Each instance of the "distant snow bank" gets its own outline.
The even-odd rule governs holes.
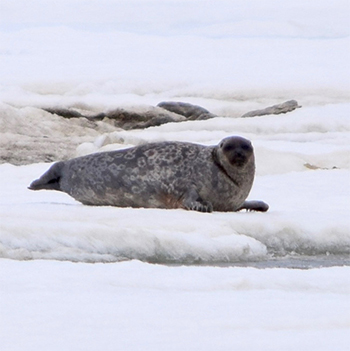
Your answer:
[[[284,115],[276,115],[248,118],[220,117],[203,121],[191,121],[167,124],[142,130],[123,131],[103,121],[92,122],[82,118],[66,119],[32,107],[18,108],[2,103],[0,107],[1,116],[0,121],[0,157],[3,162],[10,162],[14,164],[25,164],[39,162],[49,162],[76,157],[95,152],[119,149],[141,144],[146,142],[172,140],[194,142],[209,145],[217,144],[223,138],[230,135],[241,135],[251,139],[255,148],[258,175],[278,174],[309,169],[350,169],[350,125],[348,115],[350,104],[331,104],[323,106],[304,107]]]
[[[47,4],[38,0],[29,7],[22,1],[7,1],[1,12],[0,37],[1,46],[0,85],[0,100],[20,107],[48,103],[64,106],[77,100],[89,104],[118,104],[127,102],[135,97],[147,104],[158,103],[159,95],[182,100],[189,97],[240,102],[250,100],[265,107],[270,105],[269,100],[275,103],[294,98],[303,104],[310,103],[345,102],[349,97],[348,90],[350,75],[348,68],[350,37],[347,14],[348,6],[347,0],[338,0],[331,3],[311,1],[296,1],[280,4],[274,0],[245,2],[224,0],[203,4],[198,1],[175,2],[169,1],[104,1],[99,7],[94,0],[85,1],[83,7],[79,0]],[[242,113],[249,111],[243,107]]]

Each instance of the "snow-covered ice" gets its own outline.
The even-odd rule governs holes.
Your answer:
[[[44,1],[3,0],[0,6],[0,155],[3,161],[0,167],[0,350],[347,350],[349,346],[350,311],[350,69],[349,2],[344,0],[326,1],[244,1],[96,0]],[[28,184],[51,165],[35,161],[43,148],[55,155],[79,155],[128,147],[150,141],[177,140],[213,145],[224,137],[237,134],[249,138],[254,144],[257,166],[256,179],[249,198],[266,201],[271,207],[268,213],[200,213],[181,210],[139,209],[83,206],[64,193],[27,191]],[[101,123],[93,130],[86,121],[68,120],[45,112],[39,107],[62,106],[97,112],[124,106],[131,108],[156,104],[165,100],[183,101],[201,105],[221,117],[208,120],[167,124],[142,130],[122,131]],[[288,114],[239,119],[243,113],[295,98],[302,107]],[[7,163],[16,156],[20,167]]]
[[[3,260],[1,278],[1,304],[1,343],[4,350],[224,350],[347,350],[349,338],[349,302],[350,284],[349,279],[350,267],[338,267],[308,270],[198,267],[169,267],[132,261],[115,264],[87,264],[51,261],[17,261]]]

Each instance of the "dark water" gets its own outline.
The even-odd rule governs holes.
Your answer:
[[[292,256],[280,257],[272,258],[267,260],[254,262],[240,262],[229,264],[225,264],[225,266],[251,267],[260,268],[279,268],[302,269],[307,269],[328,267],[341,266],[350,266],[350,255],[328,255],[306,256],[296,256]]]
[[[226,262],[215,262],[211,263],[205,262],[176,262],[171,263],[167,262],[150,262],[153,263],[164,264],[173,266],[182,265],[208,266],[225,267],[252,267],[261,269],[272,268],[304,269],[308,269],[343,266],[350,266],[350,254],[342,254],[340,255],[314,255],[310,256],[298,255],[293,255],[281,257],[272,257],[266,260],[254,261]]]

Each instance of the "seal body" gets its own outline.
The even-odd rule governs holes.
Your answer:
[[[107,205],[125,207],[165,208],[169,209],[178,208],[208,212],[215,211],[235,211],[245,208],[251,210],[266,211],[268,206],[261,202],[245,202],[253,184],[255,169],[253,148],[249,140],[239,137],[229,137],[224,139],[216,146],[206,146],[183,142],[168,142],[152,143],[122,150],[93,154],[54,164],[49,170],[38,179],[32,182],[29,188],[33,190],[48,189],[63,191],[82,203],[88,205]]]

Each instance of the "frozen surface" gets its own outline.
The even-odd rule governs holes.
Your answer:
[[[348,350],[350,317],[349,313],[350,267],[340,267],[306,270],[202,267],[169,267],[132,261],[115,264],[90,264],[50,261],[22,261],[2,260],[0,275],[1,308],[0,331],[2,350],[141,350],[305,350],[335,350],[344,351]]]
[[[3,0],[0,5],[0,251],[0,330],[1,350],[264,350],[348,350],[350,321],[350,191],[349,4],[347,0],[325,1],[212,1],[95,1],[63,0],[58,2]],[[257,159],[257,176],[249,198],[264,200],[271,206],[268,213],[217,213],[207,214],[178,210],[130,209],[82,206],[65,194],[56,192],[30,192],[26,187],[49,167],[49,163],[37,163],[43,148],[49,156],[45,161],[128,147],[150,141],[181,140],[211,145],[234,133],[252,139]],[[210,120],[169,124],[144,130],[122,131],[102,122],[92,127],[86,120],[67,120],[44,112],[40,107],[70,107],[94,113],[123,106],[130,108],[155,104],[165,100],[183,101],[201,105],[221,117]],[[295,98],[303,107],[285,115],[238,119],[243,113]],[[27,166],[13,166],[7,160],[15,160]]]

